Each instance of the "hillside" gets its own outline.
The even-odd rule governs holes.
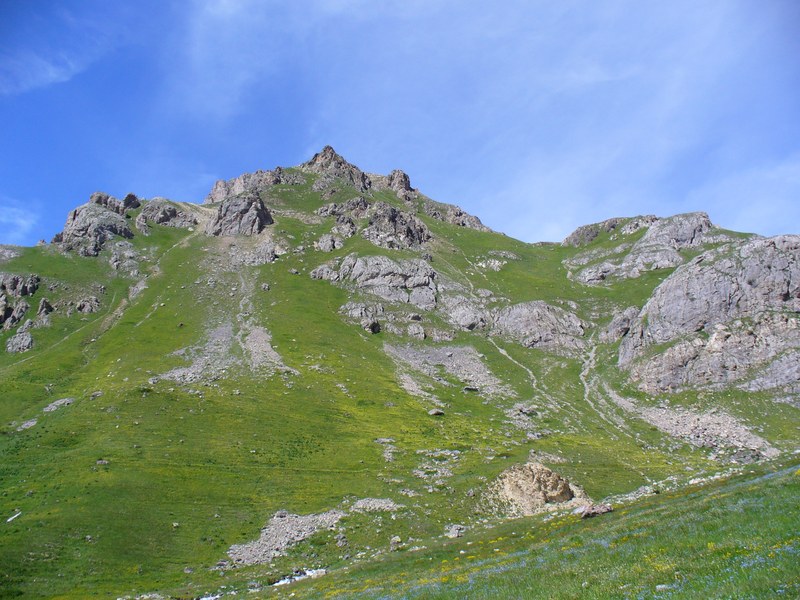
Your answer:
[[[528,244],[492,231],[462,209],[426,198],[401,170],[383,176],[365,173],[327,147],[301,166],[251,173],[215,184],[202,205],[97,193],[69,214],[63,232],[37,248],[0,247],[0,534],[0,597],[192,596],[253,588],[266,595],[294,588],[269,584],[305,571],[329,570],[331,581],[347,581],[347,569],[392,559],[394,566],[457,538],[482,539],[490,527],[542,527],[544,512],[569,521],[568,513],[605,504],[680,512],[687,486],[752,470],[765,473],[797,463],[800,417],[800,235],[766,238],[719,229],[703,213],[617,218],[579,228],[561,244]],[[768,540],[796,549],[797,511]],[[797,592],[798,572],[786,562],[773,575]],[[619,514],[583,522],[590,533]]]

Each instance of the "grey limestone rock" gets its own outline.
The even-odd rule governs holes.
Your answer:
[[[17,326],[23,319],[30,308],[30,306],[25,300],[20,300],[12,307],[6,306],[2,311],[7,315],[0,314],[0,319],[2,319],[3,329],[7,331]],[[2,302],[0,302],[0,307],[2,307]]]
[[[258,196],[254,194],[246,194],[227,198],[221,204],[214,219],[209,222],[206,231],[211,236],[228,236],[243,235],[248,236],[257,235],[268,225],[273,223],[272,216]]]
[[[53,307],[50,303],[47,298],[41,298],[37,312],[37,316],[43,316],[48,314],[54,311]]]
[[[258,170],[252,173],[246,173],[228,180],[218,180],[204,201],[205,204],[222,202],[229,198],[249,193],[253,194],[271,186],[282,184],[291,185],[298,185],[306,182],[302,174],[276,167],[275,170],[268,171]]]
[[[54,237],[53,242],[60,244],[62,249],[68,251],[74,251],[83,256],[97,256],[108,240],[114,235],[129,239],[133,237],[133,233],[125,217],[110,206],[108,201],[104,204],[101,199],[107,195],[100,193],[95,193],[88,203],[73,210],[69,214],[63,231]]]
[[[500,309],[495,313],[491,333],[508,337],[521,343],[527,347],[541,348],[569,354],[581,351],[585,348],[585,325],[576,315],[561,308],[550,305],[542,301],[530,301]]]
[[[797,315],[800,310],[800,236],[787,235],[749,240],[736,246],[728,245],[701,255],[679,268],[658,287],[631,326],[620,347],[619,364],[631,370],[632,377],[646,390],[667,390],[690,385],[722,383],[744,379],[752,368],[766,369],[761,376],[772,371],[764,363],[800,346]],[[663,352],[650,356],[646,349],[660,344],[674,344]],[[762,381],[759,385],[769,387],[769,381]]]
[[[20,297],[34,295],[41,281],[39,275],[31,274],[27,276],[4,273],[0,273],[0,294],[8,295],[12,297]]]
[[[371,186],[371,179],[357,167],[351,164],[338,154],[330,145],[326,146],[309,161],[298,167],[303,171],[322,175],[312,187],[317,191],[322,191],[330,188],[337,179],[347,184],[351,185],[361,192],[367,191]]]
[[[100,300],[95,296],[89,296],[82,299],[77,303],[76,308],[77,311],[84,314],[93,313],[98,311],[100,307]]]
[[[319,268],[312,272],[312,277],[323,279],[353,282],[357,287],[390,301],[411,303],[420,308],[429,309],[435,306],[436,296],[436,272],[424,261],[417,259],[396,261],[384,256],[359,257],[353,253],[344,259],[337,273]]]
[[[461,227],[469,228],[481,231],[492,231],[482,223],[479,218],[466,212],[458,206],[436,202],[426,199],[423,205],[423,209],[427,215],[435,219],[454,225]]]
[[[19,353],[24,352],[32,348],[33,344],[33,339],[31,333],[27,332],[20,332],[9,338],[6,344],[6,350],[10,353]]]
[[[342,247],[344,242],[340,237],[329,234],[324,234],[316,241],[314,245],[317,250],[324,252],[329,252]]]
[[[90,197],[89,202],[109,209],[116,213],[124,216],[128,210],[138,208],[141,204],[138,197],[131,193],[127,194],[122,201],[104,192],[95,192]]]
[[[582,268],[575,276],[579,282],[594,286],[610,278],[635,278],[648,271],[676,267],[686,261],[679,251],[688,248],[700,247],[705,244],[731,241],[728,237],[715,229],[707,214],[698,212],[678,215],[666,218],[659,218],[650,216],[633,218],[629,220],[613,219],[578,229],[564,241],[564,245],[582,246],[587,243],[602,231],[619,230],[620,235],[629,235],[643,228],[648,230],[630,247],[620,244],[618,248],[622,253],[616,258],[609,258]],[[577,267],[591,262],[597,250],[589,250],[565,262],[569,267]]]
[[[611,321],[599,335],[600,342],[605,343],[612,343],[617,341],[623,337],[629,332],[631,324],[639,313],[639,308],[632,306],[613,316]]]
[[[402,249],[417,248],[432,238],[426,225],[412,214],[400,210],[383,202],[378,202],[373,206],[373,210],[368,227],[361,233],[367,240],[380,247],[394,249]]]
[[[145,203],[144,207],[136,219],[136,227],[141,230],[146,229],[148,222],[171,227],[182,228],[192,227],[198,223],[197,219],[189,213],[183,210],[175,204],[164,198],[155,198]]]

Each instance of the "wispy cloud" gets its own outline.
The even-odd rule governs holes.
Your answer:
[[[22,3],[3,13],[6,20],[3,26],[3,49],[0,53],[0,95],[19,94],[54,84],[66,82],[82,72],[128,37],[123,31],[126,11],[115,9],[110,5],[92,0],[87,0],[82,7],[50,6]]]
[[[0,195],[0,243],[17,244],[28,243],[30,237],[40,219],[40,214],[36,204],[24,203]]]
[[[684,204],[686,210],[707,210],[718,224],[730,229],[771,235],[800,232],[800,154],[795,154],[780,160],[737,172],[698,188],[689,193]]]

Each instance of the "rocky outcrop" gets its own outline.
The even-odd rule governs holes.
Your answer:
[[[333,282],[352,283],[358,288],[392,302],[409,303],[421,308],[429,310],[436,306],[436,272],[424,261],[417,259],[396,261],[384,256],[357,257],[354,253],[344,258],[337,272],[331,265],[322,265],[310,273],[313,279],[325,279]]]
[[[625,219],[621,218],[612,218],[598,223],[584,225],[578,228],[565,238],[561,245],[565,246],[580,247],[588,244],[595,240],[601,233],[614,231]]]
[[[725,247],[701,255],[678,269],[658,287],[631,326],[620,347],[619,364],[629,370],[642,389],[653,392],[677,389],[689,385],[722,384],[742,380],[754,366],[769,373],[766,363],[786,352],[800,347],[800,333],[797,314],[800,310],[800,236],[780,236],[766,239],[753,239],[734,247]],[[648,348],[665,344],[672,345],[651,357]],[[769,387],[769,382],[762,380],[760,385]]]
[[[399,210],[392,206],[382,202],[377,202],[373,207],[368,226],[362,233],[363,237],[377,246],[392,249],[404,249],[417,248],[432,238],[426,225],[412,214]]]
[[[316,249],[323,252],[330,252],[343,247],[344,242],[341,237],[335,236],[331,234],[323,234],[314,244]]]
[[[59,244],[64,251],[74,251],[83,256],[97,256],[103,248],[105,243],[114,236],[118,236],[129,239],[134,236],[124,215],[119,213],[120,201],[112,202],[113,198],[105,194],[99,192],[92,195],[89,202],[73,210],[69,214],[63,231],[54,237],[53,242]]]
[[[677,267],[686,261],[679,251],[689,248],[697,248],[707,244],[731,241],[729,237],[715,229],[707,214],[699,212],[677,215],[665,219],[649,216],[630,219],[611,219],[600,223],[579,228],[564,241],[564,245],[580,246],[588,243],[603,231],[616,231],[624,237],[645,228],[646,232],[631,246],[620,244],[617,250],[619,255],[615,258],[610,258],[592,263],[593,257],[613,254],[615,250],[607,250],[598,256],[593,249],[566,261],[567,266],[574,268],[584,266],[573,276],[577,281],[590,285],[597,285],[610,278],[635,278],[647,271]]]
[[[143,209],[136,218],[136,227],[145,234],[147,231],[147,223],[153,223],[166,226],[180,228],[188,228],[197,225],[198,221],[194,216],[178,207],[173,203],[163,198],[155,198],[146,202]]]
[[[398,198],[406,202],[410,202],[418,197],[418,192],[411,187],[410,178],[404,171],[395,169],[387,176],[371,174],[368,175],[372,183],[372,188],[378,190],[388,189],[394,191]]]
[[[363,197],[359,196],[342,203],[329,203],[316,210],[317,215],[325,217],[333,216],[334,217],[341,217],[345,216],[357,219],[365,218],[370,208],[370,202]]]
[[[242,195],[226,198],[219,207],[216,215],[208,224],[206,231],[209,235],[216,236],[257,235],[268,225],[273,223],[272,216],[258,196],[250,192]]]
[[[357,167],[351,164],[338,154],[330,145],[326,146],[309,161],[299,166],[300,170],[319,175],[312,187],[315,191],[324,191],[331,188],[337,181],[352,186],[360,192],[364,192],[371,188],[371,179]]]
[[[458,206],[440,203],[429,200],[424,200],[423,209],[427,215],[433,218],[456,226],[474,229],[480,231],[491,231],[491,229],[482,224],[479,218],[469,214]]]
[[[93,313],[98,311],[100,307],[100,300],[95,296],[88,296],[78,301],[76,308],[77,312],[85,314]]]
[[[0,301],[0,322],[3,326],[3,329],[7,331],[17,326],[23,319],[30,308],[30,306],[26,301],[22,300],[18,301],[13,307],[9,306],[6,301],[4,295]]]
[[[582,489],[540,463],[526,463],[513,466],[501,473],[489,490],[489,503],[497,510],[513,517],[533,515],[544,511],[588,505],[591,501]]]
[[[39,275],[31,274],[27,276],[4,273],[0,273],[0,295],[7,295],[11,297],[20,297],[34,295],[41,281]]]
[[[583,350],[585,346],[585,325],[576,315],[561,308],[550,305],[542,301],[531,301],[510,306],[499,310],[495,313],[491,333],[511,338],[530,348],[541,348],[569,354]]]
[[[128,210],[137,208],[141,206],[140,199],[135,195],[131,193],[127,194],[122,201],[103,192],[95,192],[90,196],[89,203],[95,204],[107,208],[112,211],[124,216]]]
[[[26,332],[20,332],[9,338],[6,344],[6,350],[10,353],[19,353],[27,351],[33,347],[33,338],[29,332],[25,331]]]
[[[268,171],[258,170],[253,173],[246,173],[228,180],[218,180],[204,201],[205,204],[222,202],[229,198],[245,194],[256,194],[268,187],[281,184],[288,185],[297,185],[305,183],[305,177],[299,173],[278,167],[274,170]]]

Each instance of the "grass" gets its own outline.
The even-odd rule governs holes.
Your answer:
[[[244,591],[249,581],[271,582],[299,567],[327,566],[338,574],[296,587],[303,594],[352,593],[423,596],[503,593],[521,596],[545,570],[530,570],[539,557],[559,574],[566,595],[587,589],[570,587],[578,560],[591,560],[613,585],[638,585],[625,569],[614,570],[592,538],[616,540],[667,512],[699,505],[703,490],[643,501],[640,508],[587,523],[569,517],[541,520],[514,522],[481,531],[480,490],[506,467],[526,460],[531,450],[558,455],[563,462],[547,464],[580,484],[597,500],[678,474],[682,480],[719,469],[705,452],[667,438],[641,421],[627,419],[624,431],[606,422],[586,400],[580,378],[582,362],[462,331],[451,344],[474,345],[491,372],[516,392],[514,398],[464,393],[462,383],[451,376],[421,379],[447,406],[443,418],[431,418],[428,403],[405,392],[397,383],[396,366],[384,351],[384,343],[411,343],[383,333],[372,336],[341,318],[338,307],[356,296],[346,289],[307,276],[314,267],[356,251],[360,255],[387,254],[357,235],[329,255],[311,250],[314,240],[331,228],[331,219],[309,225],[298,215],[277,216],[273,236],[307,248],[262,266],[227,270],[214,267],[229,251],[230,242],[154,225],[151,236],[134,238],[148,287],[132,301],[127,290],[137,279],[111,270],[106,258],[64,256],[47,247],[29,249],[2,266],[4,271],[40,274],[44,283],[35,297],[65,302],[91,293],[101,298],[100,313],[68,316],[57,310],[48,329],[34,329],[35,349],[23,355],[0,354],[0,515],[20,517],[0,525],[0,597],[113,597],[161,591],[191,598],[225,584]],[[421,215],[435,237],[429,248],[435,270],[469,288],[489,288],[509,301],[575,301],[592,334],[616,308],[642,304],[668,272],[660,271],[596,288],[567,281],[563,261],[579,251],[557,245],[532,246],[497,234],[457,228]],[[272,334],[272,344],[287,366],[299,373],[255,373],[238,365],[213,382],[180,385],[158,376],[188,362],[178,351],[204,344],[211,329],[227,321],[238,332],[244,281],[251,289],[252,319]],[[363,497],[390,498],[406,506],[396,514],[351,514],[342,521],[350,546],[337,548],[331,532],[321,532],[268,565],[219,572],[213,568],[232,544],[252,541],[277,509],[303,514],[328,510]],[[675,403],[720,406],[764,430],[763,436],[787,449],[796,443],[797,408],[773,404],[766,396],[722,393],[675,396]],[[307,184],[274,188],[267,201],[280,208],[309,213],[325,203]],[[434,460],[424,453],[435,450],[459,451],[444,485],[433,485],[413,473]],[[520,400],[541,406],[534,425],[543,436],[535,440],[506,422],[505,411]],[[797,480],[781,476],[735,492],[787,498]],[[611,345],[598,347],[597,377],[623,388]],[[443,543],[439,538],[447,523],[472,523],[472,538]],[[497,249],[515,254],[499,272],[479,269],[475,264]],[[429,550],[386,554],[393,535],[423,546]],[[375,438],[394,438],[395,460],[387,463]],[[68,396],[76,402],[53,413],[41,412],[48,403]],[[790,529],[779,515],[764,544]],[[402,203],[386,191],[374,196],[402,208]],[[36,417],[37,426],[17,433],[18,423]],[[442,316],[425,314],[426,325],[442,325]],[[392,258],[418,257],[420,253],[391,251]],[[631,570],[638,562],[633,554],[619,563]],[[613,589],[589,581],[598,596]],[[355,196],[355,190],[341,190],[337,202]],[[471,577],[487,583],[466,589]],[[618,243],[601,235],[596,245]],[[781,577],[792,571],[778,561]],[[408,587],[397,580],[410,573]]]

